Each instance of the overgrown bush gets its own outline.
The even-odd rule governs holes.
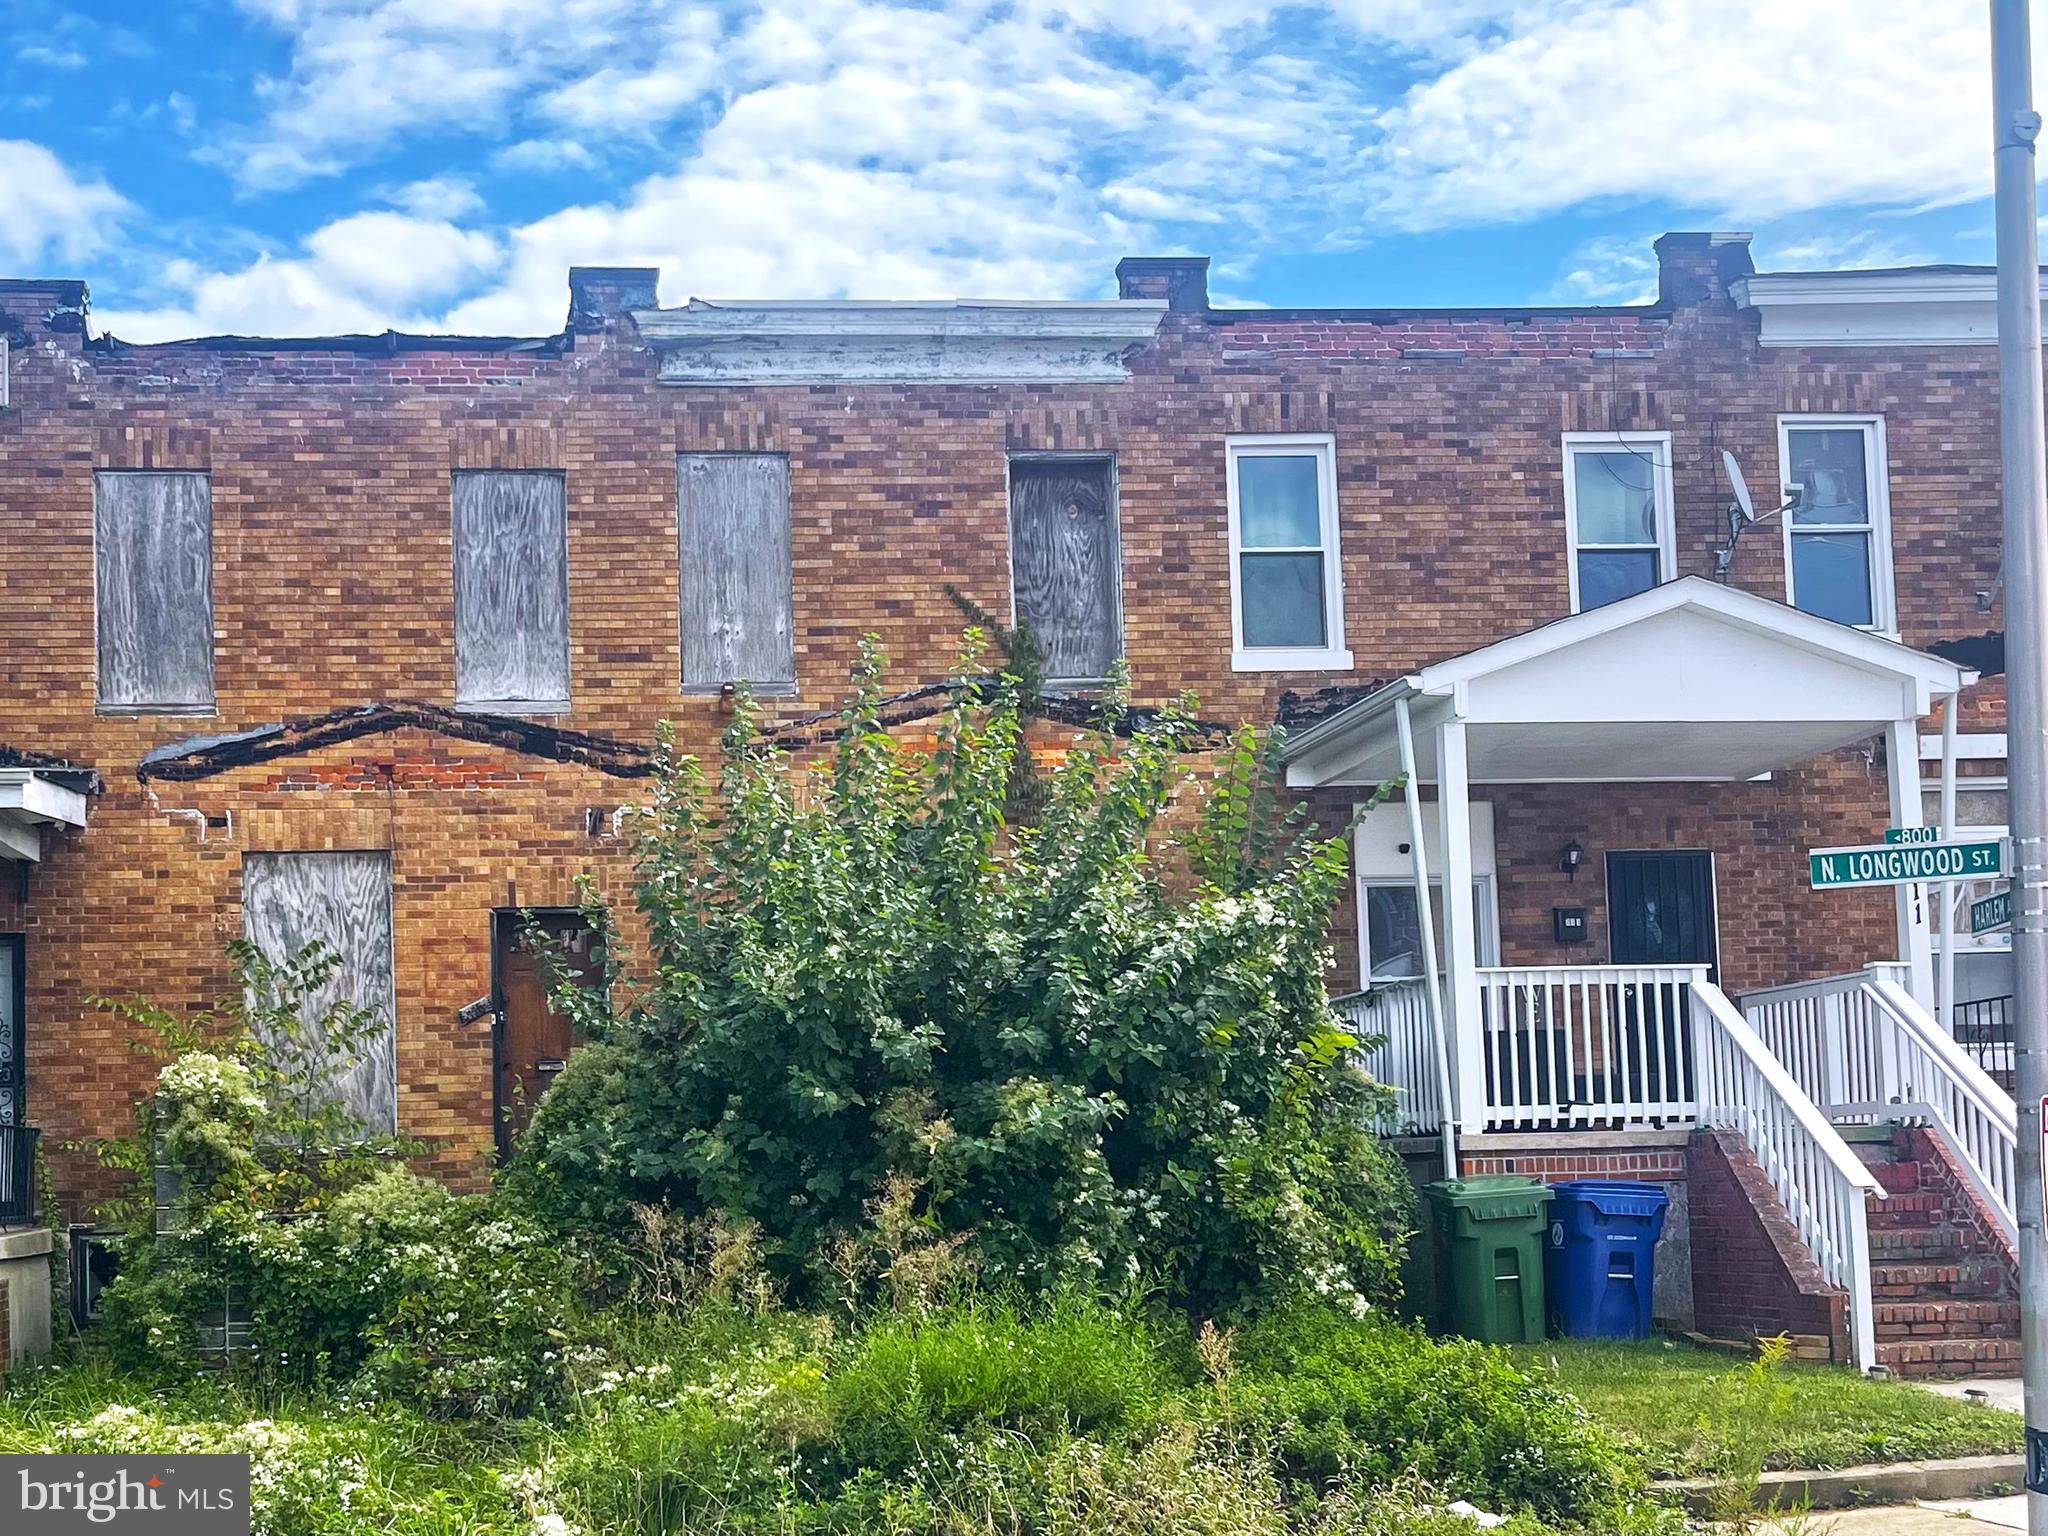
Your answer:
[[[396,1158],[408,1145],[368,1135],[329,1089],[376,1022],[348,1003],[314,1007],[339,958],[317,944],[279,963],[239,940],[230,950],[238,986],[233,999],[189,1018],[146,1003],[108,1004],[147,1030],[142,1047],[168,1058],[129,1138],[101,1148],[106,1162],[134,1176],[119,1212],[124,1226],[119,1273],[103,1298],[104,1336],[116,1358],[135,1369],[184,1371],[204,1362],[255,1373],[269,1383],[330,1384],[358,1396],[392,1396],[443,1414],[504,1414],[535,1406],[554,1386],[569,1292],[556,1243],[530,1220],[408,1173]]]
[[[987,1280],[1039,1287],[1141,1273],[1198,1311],[1306,1287],[1362,1305],[1391,1296],[1410,1209],[1406,1178],[1366,1129],[1374,1101],[1323,991],[1325,928],[1347,866],[1342,838],[1313,838],[1270,801],[1278,744],[1245,732],[1226,744],[1197,814],[1165,830],[1199,733],[1185,708],[1135,720],[1113,692],[1099,730],[1076,740],[1049,777],[1033,825],[1005,825],[1021,729],[1015,685],[967,686],[940,721],[934,751],[905,748],[884,730],[880,657],[868,650],[829,767],[805,772],[759,740],[743,702],[713,790],[696,761],[664,751],[638,845],[639,897],[652,953],[635,969],[608,932],[606,985],[564,998],[600,1047],[581,1052],[539,1109],[510,1187],[553,1218],[619,1232],[636,1202],[750,1223],[774,1272],[799,1294],[833,1293],[862,1266],[835,1261],[872,1235],[877,1202],[908,1186],[915,1220]],[[866,1269],[878,1286],[895,1260],[880,1254]]]

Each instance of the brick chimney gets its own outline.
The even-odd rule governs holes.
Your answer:
[[[1163,257],[1132,257],[1123,258],[1115,268],[1120,299],[1164,299],[1171,311],[1201,313],[1208,309],[1207,273],[1211,260],[1207,257],[1177,256]]]
[[[12,334],[19,337],[42,336],[67,336],[83,341],[89,313],[89,298],[85,282],[75,279],[0,279],[0,334]]]
[[[612,329],[633,309],[656,307],[659,268],[576,266],[569,269],[570,305],[567,327],[571,333],[592,334]]]
[[[1728,283],[1755,270],[1750,251],[1752,236],[1750,232],[1711,232],[1693,231],[1665,233],[1652,244],[1658,261],[1658,303],[1671,307],[1688,307],[1724,298]]]

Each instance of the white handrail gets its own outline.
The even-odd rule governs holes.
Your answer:
[[[1862,971],[1741,994],[1741,1008],[1761,1039],[1797,1081],[1838,1122],[1880,1123],[1901,1118],[1925,1117],[1953,1151],[1966,1178],[1974,1184],[2010,1240],[2016,1240],[2015,1217],[2017,1118],[2012,1099],[1904,988],[1902,964],[1873,963]]]
[[[2004,1227],[2008,1240],[2017,1243],[2016,1192],[2017,1112],[2012,1100],[1969,1055],[1930,1018],[1908,992],[1887,977],[1873,976],[1864,987],[1895,1034],[1882,1058],[1890,1073],[1885,1100],[1931,1112]]]
[[[1873,1195],[1883,1199],[1883,1187],[1727,997],[1703,977],[1691,985],[1700,1122],[1737,1130],[1743,1135],[1824,1278],[1848,1293],[1851,1345],[1858,1368],[1867,1371],[1876,1363],[1866,1201]]]

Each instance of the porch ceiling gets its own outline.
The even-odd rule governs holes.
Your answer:
[[[1975,674],[1885,638],[1803,614],[1777,602],[1696,578],[1686,578],[1437,663],[1394,682],[1293,737],[1287,746],[1288,782],[1299,787],[1376,784],[1400,771],[1395,704],[1407,699],[1416,729],[1417,772],[1427,782],[1436,776],[1436,724],[1465,721],[1471,782],[1721,782],[1747,780],[1866,738],[1899,721],[1916,721]]]

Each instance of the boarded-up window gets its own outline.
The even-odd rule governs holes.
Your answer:
[[[1010,464],[1011,548],[1016,623],[1030,629],[1046,659],[1046,677],[1054,682],[1103,680],[1121,651],[1119,552],[1110,462],[1105,459],[1013,459]]]
[[[683,454],[678,458],[678,512],[682,681],[683,688],[714,688],[735,681],[786,688],[794,683],[789,469],[783,456],[752,454]]]
[[[274,962],[285,961],[317,939],[338,954],[341,962],[329,983],[305,1010],[309,1023],[317,1021],[337,998],[375,1012],[379,1026],[355,1051],[359,1059],[341,1071],[332,1085],[334,1094],[371,1133],[390,1134],[396,1130],[396,1069],[393,952],[389,854],[377,851],[247,853],[243,865],[244,934]]]
[[[94,514],[98,703],[102,708],[141,711],[209,710],[214,703],[210,485],[204,473],[102,472],[95,476]]]
[[[479,471],[456,473],[452,482],[457,706],[531,713],[567,710],[570,698],[565,483],[560,473]]]

